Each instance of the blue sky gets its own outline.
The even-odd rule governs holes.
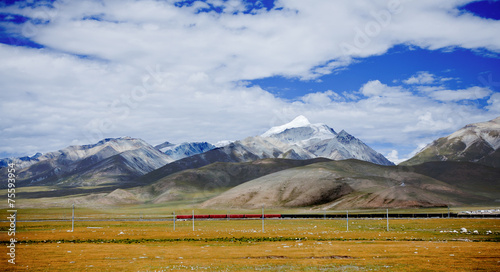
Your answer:
[[[500,1],[470,1],[466,0],[434,1],[385,0],[335,1],[313,0],[252,1],[234,0],[178,1],[89,0],[85,1],[3,1],[0,5],[0,105],[0,157],[21,156],[61,149],[69,145],[93,143],[103,138],[126,136],[141,138],[153,144],[165,142],[237,140],[263,133],[270,127],[283,124],[302,114],[315,123],[326,123],[337,131],[344,129],[397,163],[409,157],[436,138],[444,136],[470,123],[490,120],[500,115],[500,22]]]

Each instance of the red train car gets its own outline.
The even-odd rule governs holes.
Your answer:
[[[210,218],[218,219],[227,218],[227,215],[226,214],[220,215],[220,214],[218,215],[209,215],[209,219]]]
[[[267,218],[281,218],[281,214],[265,214],[264,217]]]
[[[245,214],[244,217],[247,218],[262,218],[262,215],[260,214]]]

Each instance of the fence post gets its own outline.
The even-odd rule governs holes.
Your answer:
[[[387,214],[386,212],[387,218],[387,231],[389,231],[389,217],[388,208],[387,210]]]
[[[71,232],[75,231],[74,230],[74,206],[75,206],[73,203],[72,208],[72,228]]]
[[[262,208],[262,232],[265,232],[264,227],[264,205]]]
[[[346,214],[347,227],[347,231],[349,231],[349,214],[347,209]]]
[[[195,226],[194,219],[195,221],[194,214],[194,210],[192,210],[192,230],[195,231]]]
[[[175,232],[176,226],[176,219],[175,210],[173,213],[173,229]]]

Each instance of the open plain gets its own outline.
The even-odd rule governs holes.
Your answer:
[[[346,219],[265,219],[263,228],[261,219],[231,220],[194,220],[194,230],[192,220],[176,221],[175,229],[170,217],[159,217],[152,214],[133,216],[114,214],[101,214],[92,210],[80,210],[71,233],[71,215],[58,219],[59,209],[39,211],[32,209],[19,218],[17,225],[16,265],[7,262],[8,223],[1,222],[1,271],[224,271],[498,271],[500,267],[500,219],[441,219],[433,218],[411,219],[390,219],[388,230],[385,219],[363,219],[349,220],[349,231]],[[59,221],[49,221],[54,217]]]

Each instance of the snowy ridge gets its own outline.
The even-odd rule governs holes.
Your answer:
[[[487,143],[496,151],[500,146],[500,117],[493,120],[486,122],[472,124],[468,125],[461,129],[453,133],[447,137],[450,140],[457,139],[463,142],[466,146],[465,150],[467,150],[470,146],[479,141],[483,141]]]
[[[95,144],[71,146],[57,151],[44,154],[38,153],[31,157],[12,158],[2,159],[2,165],[7,162],[16,161],[16,167],[19,169],[23,169],[40,162],[54,159],[65,164],[70,164],[73,162],[79,161],[89,157],[94,156],[96,160],[101,160],[123,152],[147,147],[151,146],[141,139],[137,139],[129,137],[122,137],[120,138],[109,138],[102,140]]]
[[[50,152],[42,155],[37,155],[26,160],[24,164],[17,164],[18,181],[32,185],[41,182],[49,182],[53,183],[64,182],[68,178],[76,184],[86,184],[92,180],[103,182],[107,181],[101,177],[106,174],[110,175],[108,181],[113,182],[120,181],[120,177],[114,180],[112,176],[129,175],[135,176],[147,173],[173,161],[169,156],[159,151],[141,139],[136,139],[128,137],[104,139],[95,144],[90,145],[72,146],[54,152]],[[82,173],[90,173],[95,176],[87,181],[76,177],[80,177]],[[120,162],[125,163],[129,169],[124,172],[120,172]]]
[[[477,163],[496,168],[500,167],[500,117],[490,121],[471,124],[467,125],[461,129],[447,136],[437,139],[428,145],[413,157],[401,164],[405,165],[413,165],[431,161],[460,161]]]

